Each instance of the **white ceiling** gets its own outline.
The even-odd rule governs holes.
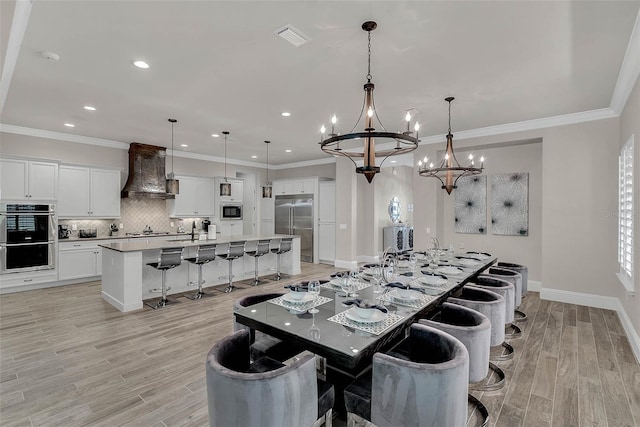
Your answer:
[[[364,20],[377,20],[379,28],[372,33],[372,71],[378,114],[388,131],[402,129],[405,109],[416,108],[422,136],[437,135],[447,131],[447,106],[443,98],[454,95],[452,127],[454,132],[609,107],[619,72],[640,5],[640,1],[551,1],[547,2],[443,1],[281,1],[34,1],[1,119],[6,124],[125,142],[134,141],[170,147],[170,118],[176,118],[175,149],[222,157],[224,142],[209,135],[229,129],[232,139],[227,146],[229,159],[265,162],[265,139],[270,139],[270,164],[279,164],[326,158],[318,146],[320,126],[336,112],[340,132],[350,132],[361,110],[366,71],[367,34],[359,28]],[[274,35],[274,31],[290,23],[312,39],[299,48]],[[51,63],[38,54],[50,50],[60,55],[60,61]],[[134,59],[145,59],[152,67],[142,71],[131,64]],[[83,105],[94,105],[98,111],[86,112]],[[284,110],[293,113],[288,119],[279,115]],[[65,122],[75,123],[75,129],[64,127]]]

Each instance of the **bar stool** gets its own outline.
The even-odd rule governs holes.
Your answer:
[[[198,245],[196,256],[191,258],[186,258],[185,260],[198,266],[198,280],[197,284],[189,283],[190,286],[198,285],[198,291],[191,296],[186,297],[193,300],[197,300],[206,297],[212,296],[212,294],[208,294],[203,291],[203,285],[205,282],[202,277],[202,266],[214,260],[216,256],[216,244]]]
[[[227,293],[231,292],[234,288],[233,283],[233,275],[232,270],[233,260],[234,260],[243,256],[245,252],[244,249],[246,241],[233,241],[228,244],[227,253],[218,254],[219,257],[228,261],[229,265],[228,286],[226,287],[224,292]],[[219,276],[220,279],[226,276]]]
[[[491,267],[482,274],[495,277],[511,282],[516,290],[514,304],[514,313],[516,321],[523,321],[527,320],[527,315],[518,309],[522,301],[522,278],[521,274],[515,271],[504,268],[495,267]]]
[[[255,250],[251,251],[246,251],[245,253],[250,256],[254,257],[255,261],[255,270],[254,281],[253,285],[256,286],[261,282],[258,278],[259,269],[258,266],[258,262],[259,258],[269,253],[270,249],[271,239],[262,239],[258,241],[258,242]]]
[[[147,265],[161,271],[162,277],[162,287],[160,290],[156,289],[152,289],[151,292],[161,292],[162,294],[161,299],[156,304],[150,303],[145,303],[154,309],[162,308],[170,304],[176,303],[177,301],[167,299],[167,291],[172,288],[166,286],[166,274],[167,270],[172,269],[180,265],[182,260],[182,247],[173,247],[171,248],[165,248],[161,249],[160,256],[158,262],[151,263],[147,263]]]
[[[292,242],[293,238],[281,238],[280,245],[276,248],[271,248],[271,252],[277,255],[277,260],[276,273],[275,280],[281,280],[280,265],[280,259],[282,254],[290,251],[292,247]]]
[[[461,341],[469,351],[469,388],[474,390],[489,391],[494,391],[502,388],[505,383],[505,375],[501,368],[490,362],[491,332],[491,322],[486,316],[479,312],[461,305],[445,302],[438,313],[429,319],[420,319],[419,323],[436,328],[453,336]],[[498,380],[491,383],[485,383],[490,370],[497,375]],[[488,412],[480,402],[479,412],[488,416]]]
[[[500,294],[505,300],[505,338],[510,339],[520,337],[522,332],[520,328],[513,323],[515,319],[514,310],[515,299],[514,295],[515,291],[515,287],[511,282],[502,279],[497,276],[487,275],[482,274],[468,284],[477,287],[481,288]]]
[[[495,265],[498,267],[508,269],[520,273],[522,277],[522,298],[525,298],[528,290],[528,268],[525,266],[513,263],[505,262],[499,262]]]
[[[462,289],[460,295],[456,297],[449,297],[446,301],[472,309],[481,313],[487,317],[491,323],[491,348],[501,347],[502,354],[491,357],[489,359],[498,360],[508,360],[513,358],[514,349],[511,345],[505,342],[505,299],[497,293],[473,286],[465,285]]]

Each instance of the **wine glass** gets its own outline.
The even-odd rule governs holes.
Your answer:
[[[356,270],[354,270],[349,273],[349,277],[351,294],[347,295],[350,297],[358,297],[357,290],[359,279],[359,272]]]
[[[448,250],[447,257],[449,261],[453,261],[455,248],[453,243],[450,243],[448,247]]]
[[[418,255],[416,253],[412,253],[409,258],[409,267],[412,274],[415,275],[417,260]]]
[[[344,297],[347,298],[349,297],[349,294],[351,290],[352,283],[349,276],[348,275],[344,275],[341,279],[340,285],[342,290],[344,293]]]
[[[311,310],[308,312],[312,313],[312,324],[310,327],[308,332],[309,338],[316,342],[320,340],[320,331],[319,327],[315,324],[315,312],[314,314]],[[318,310],[314,311],[318,313]]]
[[[375,293],[381,293],[382,291],[381,285],[382,279],[382,267],[378,265],[372,268],[373,271],[372,278],[374,282],[374,286],[373,291]]]
[[[308,293],[312,295],[313,297],[313,301],[315,301],[318,297],[320,293],[320,285],[319,281],[315,280],[313,281],[309,281],[308,286]],[[319,312],[319,310],[314,306],[313,308],[309,310],[309,314],[310,313],[314,314]]]

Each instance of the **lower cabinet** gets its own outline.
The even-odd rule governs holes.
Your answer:
[[[66,280],[99,276],[102,274],[102,262],[101,249],[98,244],[112,243],[109,241],[101,240],[100,242],[80,242],[76,241],[72,242],[59,242],[58,275],[58,280]]]

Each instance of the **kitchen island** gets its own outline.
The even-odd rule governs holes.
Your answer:
[[[245,251],[254,250],[259,239],[273,239],[276,247],[280,238],[293,237],[292,250],[281,255],[280,272],[291,275],[300,274],[300,237],[277,234],[263,235],[251,235],[233,236],[211,240],[145,240],[123,243],[116,242],[101,244],[102,249],[102,298],[124,313],[143,308],[143,300],[159,297],[159,293],[152,291],[161,287],[161,272],[146,264],[158,261],[161,248],[183,247],[183,258],[194,257],[198,246],[204,244],[218,244],[217,253],[225,253],[229,241],[246,240]],[[173,294],[197,290],[198,270],[196,265],[183,261],[181,265],[167,272],[167,284],[171,289],[168,294]],[[217,257],[215,260],[203,266],[204,287],[226,284],[228,280],[228,261]],[[246,256],[233,261],[234,282],[254,277],[255,265],[254,257]],[[274,275],[277,255],[270,253],[259,258],[259,276]]]

